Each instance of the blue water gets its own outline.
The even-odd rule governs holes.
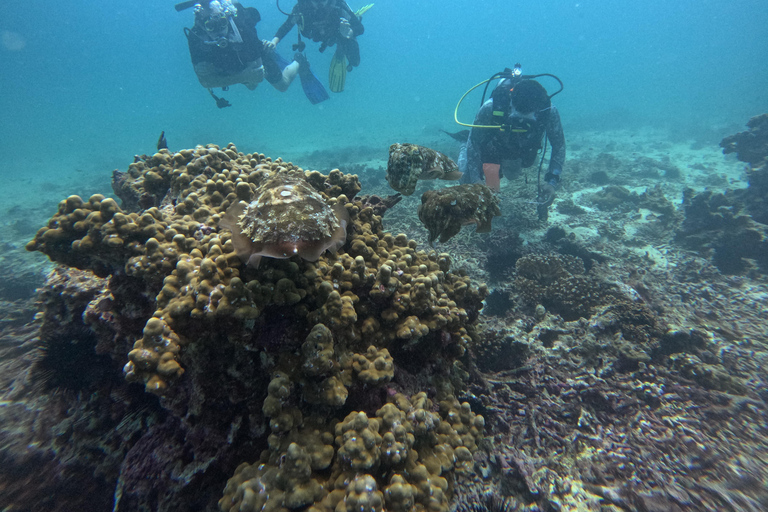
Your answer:
[[[463,91],[505,67],[521,61],[527,73],[550,72],[562,77],[567,89],[555,98],[567,130],[594,129],[614,123],[683,127],[693,130],[723,125],[742,126],[749,117],[768,111],[768,68],[764,63],[768,39],[768,3],[763,0],[726,0],[561,1],[381,0],[364,16],[365,34],[359,38],[363,64],[348,76],[346,91],[315,107],[303,97],[297,80],[287,93],[278,93],[265,82],[254,92],[237,85],[224,95],[234,106],[220,111],[197,81],[190,63],[183,27],[192,25],[192,10],[176,13],[171,2],[128,0],[113,2],[33,0],[0,4],[0,156],[0,172],[5,183],[15,192],[10,204],[29,194],[78,192],[84,183],[107,186],[112,168],[124,169],[136,154],[153,152],[159,132],[165,130],[172,150],[207,143],[236,143],[239,149],[297,160],[311,150],[362,145],[381,147],[383,159],[390,142],[419,141],[439,128],[454,129],[453,110]],[[269,39],[285,18],[272,2],[251,3],[261,10],[260,37]],[[325,81],[332,50],[319,55],[316,44],[309,42],[307,54],[316,73]],[[284,57],[291,56],[294,31],[277,47]],[[469,98],[461,116],[471,119],[480,95]],[[366,2],[352,2],[353,10]],[[294,3],[284,0],[284,11]]]

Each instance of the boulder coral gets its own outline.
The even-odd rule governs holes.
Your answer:
[[[231,144],[224,148],[212,145],[172,153],[165,150],[132,164],[120,178],[119,196],[131,190],[121,209],[115,200],[97,194],[86,200],[73,195],[60,203],[58,211],[27,246],[56,262],[104,277],[115,317],[130,316],[130,329],[121,333],[110,353],[124,369],[126,380],[143,385],[168,410],[217,421],[237,413],[229,436],[253,436],[252,444],[266,447],[258,461],[238,467],[219,504],[221,510],[342,510],[346,507],[383,510],[389,502],[394,511],[413,504],[418,509],[447,510],[452,472],[475,450],[483,431],[483,419],[458,402],[449,376],[453,363],[466,352],[487,288],[471,281],[464,272],[451,269],[451,256],[421,249],[405,235],[385,232],[380,215],[356,197],[361,188],[358,178],[335,169],[326,175],[256,153],[244,154]],[[305,226],[320,225],[319,236],[280,225],[291,214]],[[210,413],[210,401],[233,404],[233,410]],[[266,256],[259,266],[246,264],[254,254]],[[279,253],[265,251],[261,243],[286,249]],[[278,204],[274,196],[291,199]],[[312,251],[303,250],[308,237]]]

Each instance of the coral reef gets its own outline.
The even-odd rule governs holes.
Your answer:
[[[441,402],[436,413],[432,401],[422,392],[410,398],[398,393],[371,418],[361,411],[350,412],[343,420],[332,425],[316,424],[316,428],[309,432],[297,425],[288,431],[270,437],[270,449],[263,452],[258,463],[240,465],[228,483],[219,505],[223,511],[280,510],[307,507],[316,512],[330,512],[336,510],[382,510],[386,502],[387,510],[401,510],[406,506],[424,510],[447,511],[449,503],[448,482],[444,476],[455,470],[461,472],[476,450],[484,429],[484,418],[473,413],[467,403],[459,404],[455,398]]]
[[[255,467],[240,465],[220,502],[223,509],[337,507],[342,503],[381,509],[382,503],[420,503],[425,508],[448,509],[451,473],[464,467],[482,437],[483,420],[455,399],[449,375],[453,362],[465,353],[487,289],[452,269],[449,255],[418,250],[415,241],[385,232],[372,206],[354,198],[360,188],[357,177],[335,170],[325,175],[257,154],[243,154],[232,145],[222,149],[212,145],[173,153],[166,150],[132,164],[119,189],[144,190],[153,182],[153,206],[135,211],[122,210],[115,201],[97,194],[85,202],[75,195],[61,202],[57,213],[26,247],[101,280],[101,292],[86,306],[93,319],[90,331],[100,354],[122,368],[127,382],[137,382],[157,398],[165,417],[127,448],[115,494],[122,507],[145,506],[166,510],[173,496],[202,479],[208,487],[213,467],[258,459],[257,444],[267,443]],[[195,454],[167,495],[159,501],[149,497],[142,475],[165,481],[173,472],[169,466],[185,452]],[[243,265],[258,253],[283,259],[266,258],[260,265]],[[427,398],[424,389],[432,389],[438,405]],[[125,208],[141,208],[142,201],[126,203]],[[227,412],[217,410],[225,403],[234,405]],[[143,459],[153,449],[157,457]]]
[[[676,239],[686,246],[695,249],[712,258],[713,263],[724,273],[733,274],[742,274],[755,267],[763,272],[768,272],[768,226],[754,221],[743,209],[742,194],[728,191],[724,194],[707,191],[696,194],[688,188],[684,194],[683,206],[685,217],[676,235]]]
[[[635,210],[639,201],[639,197],[624,187],[614,185],[610,185],[605,187],[594,195],[592,200],[598,208],[605,211],[616,210],[618,209],[624,211]]]
[[[382,170],[357,165],[369,196],[362,196],[359,178],[339,171],[309,172],[284,161],[212,146],[140,157],[120,179],[121,206],[103,196],[67,200],[30,245],[59,263],[40,291],[34,323],[8,322],[0,336],[0,508],[12,510],[254,510],[328,512],[604,510],[765,510],[768,506],[767,450],[768,344],[765,327],[764,227],[759,218],[763,166],[748,170],[749,188],[719,192],[682,192],[744,183],[744,166],[720,155],[658,141],[645,148],[634,134],[613,140],[594,133],[567,167],[557,207],[547,226],[537,221],[529,183],[509,178],[496,198],[506,214],[489,235],[463,229],[443,243],[442,254],[418,248],[432,236],[415,216],[419,198],[387,196]],[[297,248],[247,266],[233,238],[249,230],[248,244],[265,212],[227,217],[227,210],[256,202],[265,192],[277,199],[312,196],[328,234],[347,216],[344,243],[309,258],[299,255],[293,228],[281,228],[275,241]],[[614,195],[628,204],[605,210],[594,207],[592,182],[628,191]],[[285,216],[301,213],[304,202],[285,201]],[[479,283],[487,279],[496,287],[491,294]]]
[[[723,150],[723,154],[736,153],[739,160],[749,163],[754,167],[760,167],[768,156],[768,114],[764,114],[751,118],[747,123],[749,130],[726,137],[719,143]]]
[[[443,154],[426,147],[413,144],[403,144],[398,143],[390,145],[386,179],[393,189],[407,196],[411,195],[415,190],[418,180],[430,180],[434,179],[451,180],[456,180],[460,178],[461,174],[456,163]]]
[[[768,224],[768,113],[751,118],[747,124],[750,129],[746,132],[741,132],[723,139],[720,144],[723,149],[723,153],[729,153],[736,152],[737,158],[741,161],[749,163],[751,167],[748,172],[748,188],[741,192],[746,210],[757,223]]]
[[[493,218],[501,215],[498,199],[490,188],[482,184],[463,184],[436,190],[430,190],[424,193],[418,211],[419,218],[428,230],[430,244],[435,240],[445,242],[457,234],[463,225],[476,223],[478,233],[485,233],[490,232]]]

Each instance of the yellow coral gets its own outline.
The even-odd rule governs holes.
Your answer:
[[[394,367],[393,360],[386,348],[379,350],[371,344],[368,348],[365,354],[354,354],[352,358],[352,365],[357,378],[366,384],[371,385],[376,385],[381,383],[390,381],[394,375]]]
[[[381,438],[378,432],[379,420],[368,418],[364,412],[352,412],[340,423],[336,425],[336,443],[339,447],[338,453],[341,460],[344,464],[354,470],[366,470],[375,466],[379,461]]]

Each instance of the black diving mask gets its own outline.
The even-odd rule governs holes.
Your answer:
[[[212,34],[226,33],[229,24],[228,20],[226,16],[215,15],[208,18],[203,24],[205,31]]]

